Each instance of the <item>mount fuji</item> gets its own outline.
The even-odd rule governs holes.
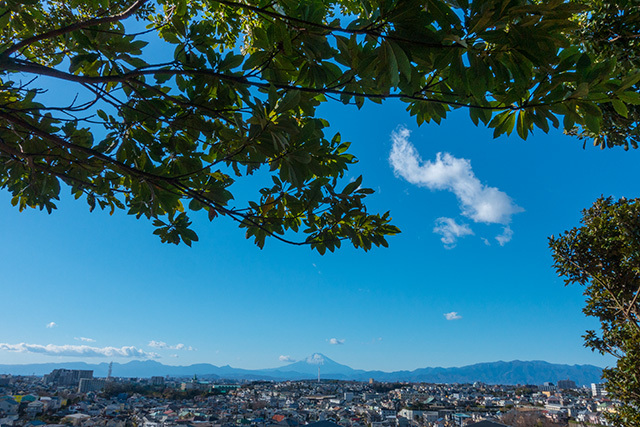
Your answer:
[[[340,379],[350,379],[359,375],[366,374],[366,371],[354,369],[346,365],[340,364],[320,353],[315,353],[302,360],[292,363],[283,367],[262,370],[262,372],[279,373],[283,374],[288,373],[294,373],[314,377],[320,373],[321,377],[325,378]]]

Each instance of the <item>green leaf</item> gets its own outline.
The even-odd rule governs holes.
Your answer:
[[[291,110],[300,105],[301,95],[300,91],[296,90],[291,90],[293,91],[288,91],[284,97],[278,103],[275,111],[278,113],[282,113]]]
[[[231,70],[241,65],[244,59],[245,58],[241,55],[234,54],[233,52],[229,52],[222,61],[219,66],[221,70]]]
[[[341,194],[346,195],[348,195],[354,192],[361,184],[363,178],[361,174],[355,181],[348,184],[343,190]]]
[[[619,99],[626,103],[634,105],[640,105],[640,94],[636,92],[627,91],[625,92],[621,92],[616,94]]]
[[[591,132],[596,133],[596,134],[600,132],[601,124],[601,118],[594,115],[590,115],[588,114],[584,116],[584,120],[587,127]]]
[[[504,121],[501,126],[501,130],[504,134],[505,131],[508,135],[510,135],[514,128],[516,123],[516,112],[511,112],[508,116],[507,120]]]
[[[525,112],[526,111],[522,110],[518,113],[517,121],[517,125],[516,127],[518,135],[524,140],[526,140],[528,135],[529,128],[528,127],[525,123],[524,116],[525,116]]]
[[[622,92],[631,87],[640,81],[640,72],[636,72],[628,76],[623,79],[620,86],[617,90],[616,93]]]
[[[408,57],[405,52],[397,43],[393,42],[389,42],[389,46],[392,48],[393,54],[397,62],[399,71],[405,77],[407,81],[411,80],[412,71],[412,67]]]
[[[611,102],[614,109],[617,113],[626,118],[628,118],[628,109],[626,105],[621,101],[618,99],[613,99]]]
[[[397,87],[400,78],[399,74],[398,63],[394,52],[389,42],[383,42],[380,48],[380,54],[378,59],[380,63],[378,65],[379,69],[386,71],[388,73],[391,83],[392,87]]]

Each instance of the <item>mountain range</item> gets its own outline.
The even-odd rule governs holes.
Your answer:
[[[330,379],[367,381],[371,378],[381,382],[405,381],[410,382],[445,383],[471,383],[479,381],[489,384],[541,384],[548,381],[555,383],[559,380],[570,379],[581,385],[601,382],[602,368],[591,365],[576,365],[554,364],[542,361],[503,361],[475,364],[461,367],[443,368],[423,368],[410,371],[397,371],[391,372],[358,370],[336,362],[320,353],[315,353],[305,359],[277,368],[253,370],[234,368],[230,366],[217,366],[205,363],[182,366],[165,365],[156,361],[132,361],[124,364],[113,363],[113,377],[145,377],[158,376],[189,377],[196,375],[201,378],[212,379],[253,380],[297,380],[317,378],[319,372],[321,379]],[[96,377],[106,377],[108,372],[108,363],[92,364],[80,362],[14,365],[0,365],[0,374],[25,375],[42,375],[50,373],[54,369],[78,369],[93,370]]]

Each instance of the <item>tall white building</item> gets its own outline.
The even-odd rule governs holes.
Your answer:
[[[606,396],[607,392],[604,387],[604,384],[600,383],[593,383],[591,384],[592,396],[595,397],[599,397]]]

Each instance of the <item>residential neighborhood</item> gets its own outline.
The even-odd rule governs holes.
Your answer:
[[[46,376],[0,376],[0,426],[52,426],[161,427],[184,426],[221,427],[241,426],[252,427],[296,427],[306,425],[314,427],[364,427],[535,426],[582,426],[609,425],[604,415],[615,410],[617,403],[608,399],[600,384],[579,388],[569,379],[556,384],[532,385],[444,384],[363,382],[330,380],[274,381],[246,381],[234,382],[218,379],[210,381],[194,376],[190,378],[157,377],[147,378],[93,378],[93,371],[78,371],[59,369]]]

